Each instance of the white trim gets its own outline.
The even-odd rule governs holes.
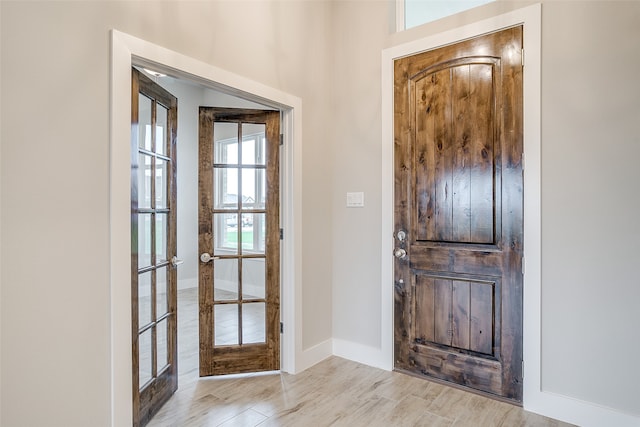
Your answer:
[[[132,407],[130,280],[130,147],[131,71],[132,63],[153,67],[232,95],[281,109],[285,142],[281,164],[283,183],[281,194],[282,226],[286,231],[282,245],[282,260],[281,279],[282,293],[281,316],[286,325],[282,340],[281,371],[294,373],[300,370],[301,348],[301,193],[302,102],[300,98],[124,33],[112,29],[111,36],[110,137],[110,268],[111,414],[110,426],[131,425]]]
[[[296,358],[297,365],[296,363],[297,372],[300,372],[315,365],[325,359],[333,355],[333,339],[327,339],[307,349],[299,351],[297,360]]]
[[[405,0],[395,0],[395,21],[396,25],[395,32],[405,31]]]
[[[541,4],[535,4],[524,8],[429,37],[386,49],[382,54],[382,136],[383,140],[382,165],[382,251],[381,255],[382,295],[382,350],[388,369],[393,368],[393,261],[391,255],[393,244],[392,236],[393,228],[393,60],[515,25],[524,24],[524,45],[526,60],[524,71],[524,151],[526,162],[524,173],[524,223],[526,268],[524,278],[524,398],[523,405],[526,410],[582,426],[599,426],[603,425],[628,426],[640,426],[640,418],[586,402],[544,391],[541,386],[541,175]]]
[[[389,370],[386,356],[382,348],[373,347],[350,341],[334,338],[333,341],[333,354],[339,357],[382,369]]]

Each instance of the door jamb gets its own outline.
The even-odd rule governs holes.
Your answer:
[[[301,326],[301,182],[302,102],[300,98],[116,30],[111,30],[110,133],[109,233],[110,249],[109,266],[110,298],[109,314],[110,346],[110,426],[130,425],[132,420],[131,353],[130,224],[130,157],[131,65],[151,66],[160,71],[168,71],[174,76],[193,81],[219,91],[280,110],[284,143],[281,153],[281,227],[285,229],[284,238],[281,242],[281,321],[286,325],[281,337],[281,371],[294,373],[298,371],[297,362],[302,351]]]
[[[524,24],[523,42],[526,58],[523,80],[524,153],[526,161],[524,172],[524,256],[526,260],[526,268],[524,272],[523,330],[524,386],[523,407],[530,411],[548,414],[549,408],[541,404],[541,332],[540,328],[541,290],[541,243],[540,180],[541,160],[540,155],[541,133],[541,4],[535,4],[511,12],[431,36],[386,49],[382,53],[382,207],[381,278],[382,305],[381,326],[382,359],[386,369],[393,370],[393,340],[394,336],[393,313],[394,290],[392,257],[394,224],[393,207],[393,185],[394,181],[393,160],[393,59],[411,55],[519,24]]]

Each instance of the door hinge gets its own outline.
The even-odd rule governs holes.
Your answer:
[[[279,144],[282,145],[284,144],[284,134],[280,134],[280,137]]]
[[[525,50],[523,49],[521,49],[521,64],[523,68],[525,65]]]
[[[521,160],[521,165],[523,172],[525,169],[525,155],[526,154],[522,153]]]
[[[284,236],[284,232],[283,228],[280,228],[280,240],[283,240]]]
[[[521,260],[521,270],[523,277],[525,274],[525,257],[522,257]]]
[[[284,328],[283,323],[284,322],[280,322],[280,333],[283,333]]]

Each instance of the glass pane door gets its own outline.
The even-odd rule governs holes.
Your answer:
[[[199,183],[199,220],[201,261],[199,278],[200,324],[200,376],[279,369],[279,361],[279,112],[200,107]]]
[[[132,191],[131,195],[132,209],[132,307],[134,383],[134,425],[144,425],[177,388],[176,351],[176,271],[170,260],[176,253],[175,179],[175,144],[177,99],[134,68],[132,72]]]

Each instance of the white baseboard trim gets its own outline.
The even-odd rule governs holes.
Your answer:
[[[559,420],[584,427],[598,427],[605,426],[628,427],[635,427],[640,426],[640,417],[624,413],[589,402],[584,401],[550,392],[540,391],[524,401],[524,409],[536,413]]]
[[[382,349],[344,340],[333,338],[333,355],[374,367],[386,370],[389,370],[386,354]]]
[[[333,346],[332,339],[328,339],[305,350],[300,350],[297,355],[295,363],[295,373],[301,372],[311,367],[325,359],[333,355],[332,350]]]

